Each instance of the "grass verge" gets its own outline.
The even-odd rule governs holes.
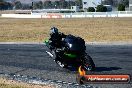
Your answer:
[[[0,18],[0,42],[19,42],[17,41],[26,42],[41,42],[49,36],[49,29],[53,26],[55,26],[59,28],[61,32],[63,32],[67,34],[71,34],[79,36],[85,39],[85,41],[90,42],[102,42],[121,41],[126,41],[124,42],[132,41],[132,18],[95,18],[69,19],[14,19],[4,18]]]
[[[4,78],[0,78],[0,88],[55,88],[53,86],[47,85],[38,85],[30,84],[19,82],[12,80],[8,80]]]

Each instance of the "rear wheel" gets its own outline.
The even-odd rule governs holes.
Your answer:
[[[88,71],[92,71],[95,70],[95,65],[91,57],[87,54],[85,54],[84,57],[83,65],[84,69]]]

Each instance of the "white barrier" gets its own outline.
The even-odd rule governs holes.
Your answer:
[[[1,17],[12,18],[41,18],[41,15],[37,15],[25,14],[2,14]]]
[[[78,13],[38,13],[24,14],[2,14],[1,17],[14,18],[80,18],[95,17],[132,17],[132,12],[93,12],[95,13],[86,12],[80,13],[82,12]]]
[[[45,15],[47,14],[43,15],[38,15],[24,14],[2,14],[1,17],[10,18],[65,18],[61,15],[49,14]]]

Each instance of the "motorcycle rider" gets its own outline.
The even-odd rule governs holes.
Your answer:
[[[50,30],[50,39],[49,37],[50,43],[49,42],[50,47],[49,47],[51,51],[56,49],[56,51],[59,47],[60,49],[63,43],[62,42],[62,38],[65,38],[66,36],[66,35],[60,32],[57,31],[59,30],[55,27],[52,27]],[[56,52],[56,58],[55,56],[54,61],[56,61],[57,63],[58,59],[57,54]]]
[[[66,35],[60,32],[57,31],[59,30],[55,27],[52,27],[50,30],[50,36],[49,41],[50,39],[50,45],[49,43],[50,47],[51,51],[52,50],[56,48],[54,47],[59,48],[62,46],[62,38],[65,38],[66,36]]]

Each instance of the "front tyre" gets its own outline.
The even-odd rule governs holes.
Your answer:
[[[85,54],[84,57],[83,66],[86,71],[91,71],[95,70],[95,65],[91,57],[87,54]]]

